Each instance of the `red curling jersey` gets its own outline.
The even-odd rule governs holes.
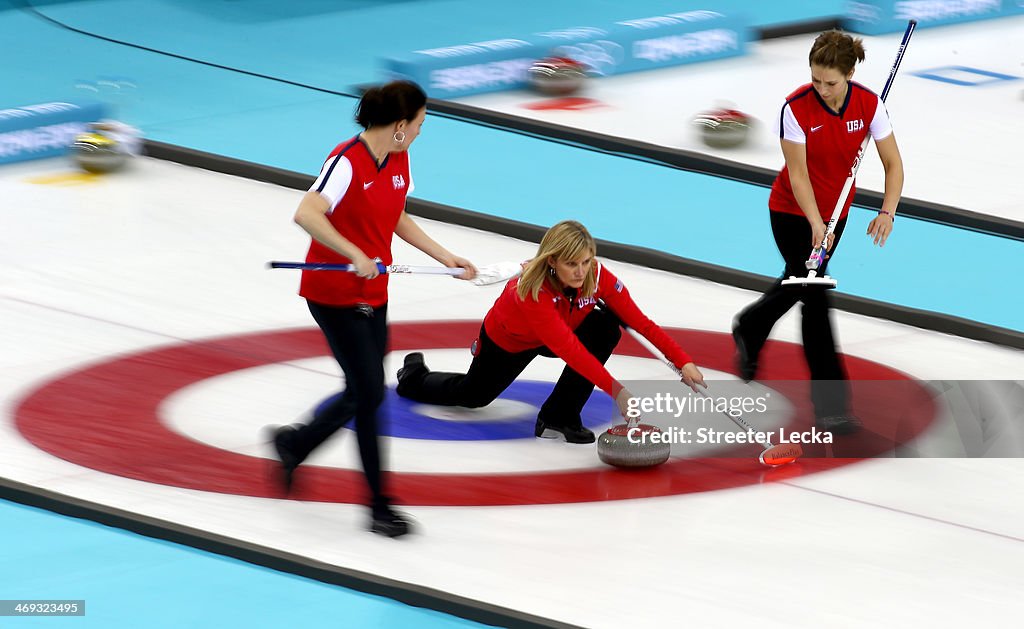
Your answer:
[[[869,131],[876,142],[887,137],[893,132],[884,104],[876,94],[858,83],[850,81],[844,104],[837,113],[829,108],[810,83],[800,87],[788,96],[781,112],[779,123],[781,139],[805,145],[809,178],[821,216],[826,223],[830,220],[861,143]],[[791,214],[804,215],[794,196],[787,167],[783,167],[773,184],[769,200],[769,210]],[[855,192],[855,186],[845,201],[840,218],[846,217]]]
[[[379,257],[385,265],[393,263],[391,245],[395,229],[405,207],[407,194],[413,189],[407,152],[391,152],[379,167],[367,145],[358,136],[340,144],[330,153],[310,191],[317,191],[330,203],[327,219],[339,233],[357,246],[370,258]],[[383,274],[371,280],[361,279],[355,273],[321,271],[302,271],[299,294],[315,303],[344,307],[364,303],[378,308],[388,301],[388,274]],[[305,262],[318,263],[352,263],[348,259],[313,238]]]
[[[641,312],[620,280],[601,264],[595,261],[597,278],[595,294],[590,297],[571,297],[561,292],[546,280],[534,301],[530,295],[521,300],[517,293],[519,278],[511,279],[484,319],[485,332],[498,346],[509,352],[519,352],[545,346],[572,368],[614,398],[622,387],[582,344],[573,332],[600,300],[627,325],[649,340],[674,364],[679,368],[692,361],[688,354],[658,326]]]

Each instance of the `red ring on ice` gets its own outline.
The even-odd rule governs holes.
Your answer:
[[[208,378],[263,365],[330,355],[317,328],[253,333],[185,343],[123,355],[61,375],[30,392],[15,409],[16,426],[28,441],[50,454],[91,469],[141,481],[191,489],[257,497],[280,498],[267,478],[268,460],[216,448],[169,429],[159,418],[158,407],[166,398],[182,388]],[[862,458],[805,458],[800,463],[768,471],[757,463],[758,446],[742,446],[749,455],[735,458],[674,459],[654,469],[628,471],[603,466],[594,455],[595,469],[529,473],[461,474],[456,471],[444,474],[390,473],[390,490],[403,505],[473,506],[568,503],[642,498],[724,489],[811,473],[855,462]],[[467,347],[479,331],[479,321],[392,322],[391,350]],[[312,501],[363,503],[364,481],[359,471],[306,465],[301,471],[301,487],[295,498]],[[927,393],[904,374],[880,364],[852,356],[844,356],[852,380],[902,380],[920,393],[921,405],[908,416],[905,410],[899,417],[899,444],[921,433],[934,419],[935,407]],[[667,332],[709,369],[733,373],[733,342],[729,334],[697,330],[667,328]],[[759,375],[766,380],[807,380],[801,346],[773,340],[765,349],[769,368]],[[886,435],[885,448],[892,447],[895,428],[887,425],[886,400],[870,401],[854,409],[865,422],[866,435]],[[643,357],[648,354],[626,334],[615,353]],[[796,416],[807,416],[806,392],[782,391],[798,409]],[[842,457],[842,448],[836,444],[834,455]],[[814,455],[814,446],[804,446],[807,454]]]

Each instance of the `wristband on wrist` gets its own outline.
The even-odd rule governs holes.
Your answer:
[[[877,214],[883,214],[889,216],[892,221],[896,220],[895,219],[895,213],[893,212],[888,212],[883,210],[879,210]]]

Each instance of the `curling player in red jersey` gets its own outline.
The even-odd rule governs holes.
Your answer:
[[[523,274],[509,282],[484,319],[478,338],[472,343],[473,359],[467,374],[429,371],[420,352],[408,354],[399,373],[398,395],[421,403],[476,408],[486,406],[499,396],[537,356],[560,357],[567,365],[539,412],[535,428],[535,437],[564,437],[569,443],[593,443],[596,436],[582,424],[581,411],[596,386],[613,398],[624,417],[631,394],[603,367],[622,336],[621,324],[628,325],[649,340],[682,371],[681,381],[694,388],[705,385],[702,374],[687,353],[637,307],[623,283],[595,257],[596,243],[585,227],[576,221],[563,221],[548,229],[534,258],[524,264]]]

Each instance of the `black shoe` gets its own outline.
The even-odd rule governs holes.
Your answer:
[[[369,530],[378,534],[393,538],[405,535],[411,531],[412,525],[409,517],[386,506],[384,509],[374,510]]]
[[[293,426],[288,425],[271,428],[271,439],[280,464],[277,470],[276,478],[284,494],[290,494],[293,484],[294,473],[301,462],[287,445],[288,439],[298,430]]]
[[[743,336],[740,330],[740,326],[737,322],[732,329],[732,335],[736,348],[736,367],[741,379],[748,383],[755,378],[758,365],[756,356],[752,356],[748,349],[748,345]]]
[[[852,434],[860,431],[863,427],[861,421],[855,416],[847,414],[845,415],[833,415],[817,418],[815,422],[815,427],[819,430],[838,435],[843,435]]]
[[[404,382],[409,376],[418,371],[427,369],[424,359],[424,355],[420,352],[414,352],[406,355],[403,362],[403,367],[397,371],[397,376],[400,388]]]
[[[594,443],[596,438],[592,431],[581,425],[572,427],[555,425],[547,423],[544,420],[538,419],[535,425],[535,436],[539,438],[557,438],[555,433],[563,435],[567,443],[583,444]]]

